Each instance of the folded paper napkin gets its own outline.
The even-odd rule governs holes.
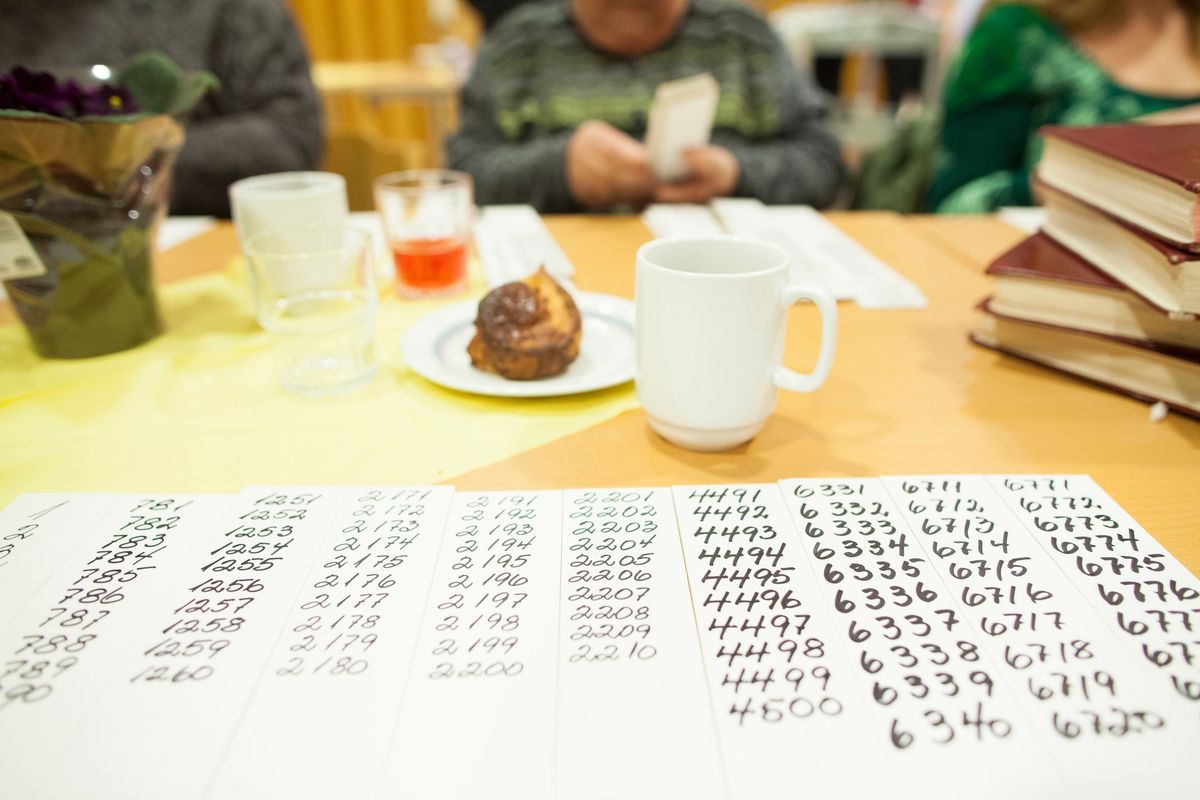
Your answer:
[[[381,299],[376,339],[382,373],[367,387],[346,395],[315,399],[287,395],[274,382],[268,338],[254,320],[239,264],[227,270],[163,286],[160,293],[168,333],[134,350],[81,361],[45,361],[34,355],[19,324],[0,325],[0,507],[24,491],[231,491],[248,484],[417,484],[441,481],[589,427],[637,405],[632,383],[590,394],[554,398],[504,399],[464,394],[430,384],[404,367],[400,345],[405,329],[419,317],[448,302],[402,302],[390,296]],[[471,292],[476,299],[486,290],[477,265],[472,266]]]

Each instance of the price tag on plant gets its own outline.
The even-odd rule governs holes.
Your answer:
[[[15,218],[10,213],[0,212],[0,279],[11,280],[38,277],[46,273],[46,267],[28,241]]]

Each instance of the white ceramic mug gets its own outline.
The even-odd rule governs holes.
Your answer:
[[[310,171],[267,174],[243,179],[230,184],[229,192],[233,222],[241,244],[266,231],[274,231],[285,236],[296,230],[298,236],[309,238],[312,230],[342,231],[349,215],[345,180],[340,174]],[[297,250],[302,252],[310,249],[308,241],[297,244]],[[333,240],[329,243],[336,246],[341,240]]]
[[[823,290],[788,284],[789,258],[786,252],[766,242],[729,236],[664,238],[642,245],[637,254],[636,297],[637,393],[651,427],[666,439],[685,448],[704,451],[723,450],[748,441],[759,432],[776,406],[777,388],[800,392],[813,391],[824,382],[832,365],[836,341],[837,302]],[[787,310],[800,299],[815,302],[821,314],[821,348],[813,373],[805,375],[781,366]]]
[[[232,219],[244,253],[247,242],[268,233],[276,234],[276,246],[283,251],[299,255],[317,252],[336,252],[341,243],[341,236],[348,218],[348,203],[344,177],[334,173],[309,171],[265,174],[239,180],[229,186]],[[325,279],[322,274],[331,266],[301,259],[286,279],[294,291],[320,286]]]

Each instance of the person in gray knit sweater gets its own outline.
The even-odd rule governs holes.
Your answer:
[[[311,80],[307,55],[288,11],[279,0],[0,0],[0,71],[18,64],[66,76],[78,75],[98,64],[115,69],[137,53],[151,49],[163,50],[185,70],[208,69],[218,77],[222,86],[203,100],[186,121],[186,140],[175,167],[171,213],[229,216],[228,184],[254,174],[317,168],[323,145],[320,106]]]
[[[823,122],[824,104],[817,90],[797,71],[778,38],[756,12],[741,3],[724,0],[546,0],[524,4],[506,14],[487,35],[462,95],[462,127],[447,141],[450,165],[471,173],[480,204],[530,203],[544,213],[637,208],[651,202],[704,202],[716,196],[749,196],[770,203],[805,203],[823,207],[833,201],[844,175],[838,144]],[[653,94],[658,83],[709,71],[721,86],[711,145],[684,153],[691,174],[676,184],[657,183],[649,166],[643,141]]]

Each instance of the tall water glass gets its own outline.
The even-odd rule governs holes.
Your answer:
[[[283,388],[300,394],[320,396],[345,391],[369,381],[378,371],[374,350],[374,329],[377,303],[372,260],[372,241],[369,234],[349,228],[338,230],[316,228],[307,230],[269,231],[253,236],[244,243],[252,278],[256,314],[261,325],[272,336],[277,378]]]

